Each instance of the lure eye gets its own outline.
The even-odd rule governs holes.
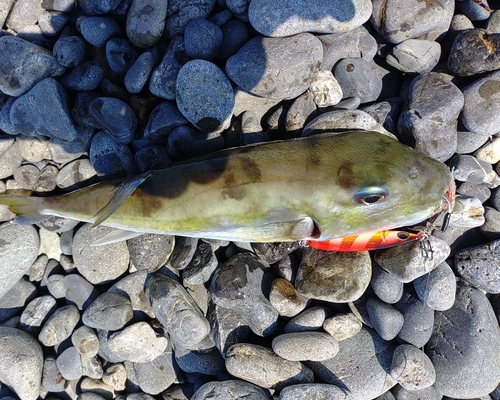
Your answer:
[[[369,205],[377,203],[385,199],[389,191],[381,187],[368,187],[360,190],[354,195],[354,200],[359,203],[366,204],[364,205]]]
[[[404,231],[401,231],[397,233],[397,235],[398,239],[403,240],[405,240],[409,238],[409,233]]]

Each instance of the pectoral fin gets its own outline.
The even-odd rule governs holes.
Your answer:
[[[136,177],[126,180],[116,186],[114,190],[114,194],[110,201],[98,212],[94,216],[95,220],[92,227],[95,227],[99,225],[112,215],[127,199],[134,191],[139,186],[147,180],[153,173],[149,172],[140,175]]]

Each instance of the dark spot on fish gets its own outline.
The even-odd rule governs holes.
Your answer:
[[[253,159],[251,157],[243,156],[239,159],[242,167],[244,175],[249,179],[249,181],[253,183],[261,181],[261,174],[262,176],[260,169]]]
[[[186,166],[182,171],[182,174],[187,181],[191,181],[200,184],[208,184],[221,177],[225,170],[227,165],[228,160],[224,157],[220,157],[212,160],[208,160],[204,162],[194,164]]]
[[[348,189],[354,186],[355,186],[355,179],[354,175],[353,166],[350,162],[347,162],[340,166],[338,174],[338,184],[341,188],[346,189]]]
[[[244,188],[240,186],[235,186],[233,187],[227,188],[222,190],[221,192],[224,198],[228,198],[236,200],[241,200],[245,198],[246,194],[246,192]]]

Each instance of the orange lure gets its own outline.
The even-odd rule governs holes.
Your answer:
[[[383,230],[381,231],[373,231],[362,233],[357,235],[342,237],[323,242],[313,241],[307,241],[307,243],[310,247],[321,250],[349,252],[373,250],[386,248],[395,246],[424,239],[426,235],[425,232],[412,233],[404,231],[392,230]]]

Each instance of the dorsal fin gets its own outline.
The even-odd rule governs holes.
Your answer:
[[[99,225],[112,215],[127,199],[134,191],[137,187],[147,180],[152,174],[152,172],[147,172],[145,173],[130,179],[124,181],[117,185],[114,190],[114,194],[110,201],[98,212],[94,216],[95,220],[92,226],[93,228]]]

